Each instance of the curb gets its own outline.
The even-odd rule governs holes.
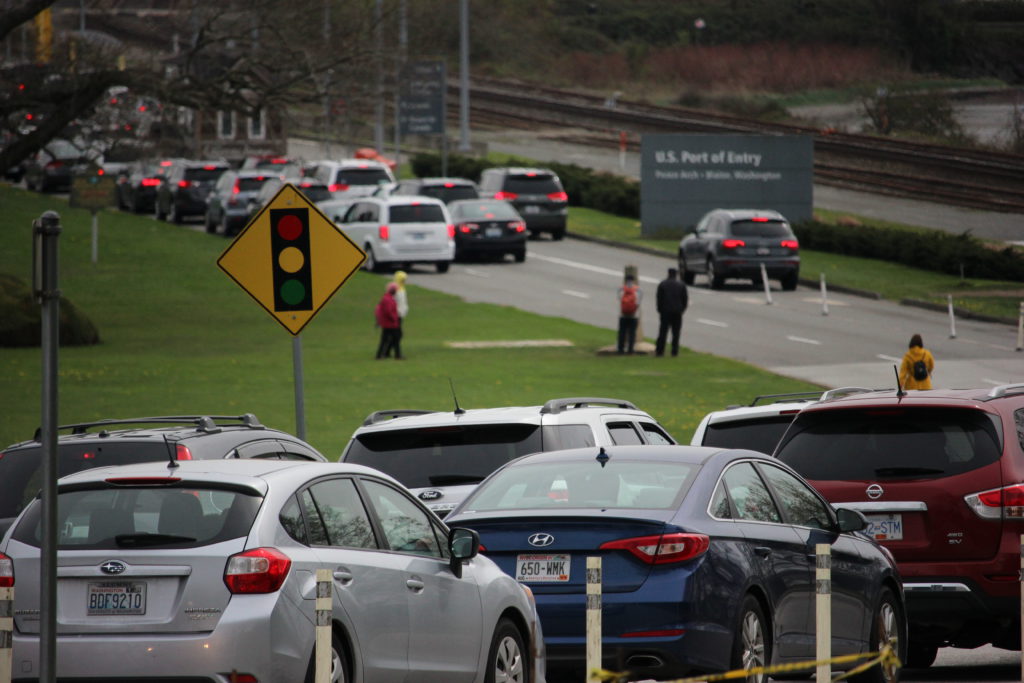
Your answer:
[[[1019,323],[1016,319],[982,314],[958,308],[954,306],[953,311],[955,316],[963,318],[985,322],[997,323],[1015,326]],[[948,304],[940,304],[919,300],[906,298],[899,301],[899,305],[914,307],[939,312],[948,312]]]

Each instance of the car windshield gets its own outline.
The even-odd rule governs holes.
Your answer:
[[[456,425],[432,428],[393,430],[357,435],[345,456],[345,462],[370,466],[389,474],[408,487],[415,488],[477,483],[503,464],[519,456],[542,450],[541,430],[537,425],[523,424],[499,424],[495,425]]]
[[[345,185],[376,185],[382,182],[388,182],[392,181],[385,170],[377,168],[355,168],[351,169],[338,170],[334,183]]]
[[[862,481],[945,477],[964,473],[998,461],[1000,452],[998,430],[989,415],[973,410],[924,408],[881,408],[877,409],[810,412],[800,416],[775,455],[810,480]]]
[[[211,544],[247,535],[262,501],[261,497],[236,487],[222,487],[210,484],[160,487],[109,486],[100,483],[97,487],[63,491],[58,496],[58,549],[137,549],[160,546],[191,547]],[[41,545],[41,504],[36,504],[26,513],[13,534],[17,540],[37,547]]]
[[[519,215],[512,206],[503,201],[491,201],[487,202],[459,204],[453,210],[453,214],[460,220],[480,221],[493,220],[520,220]]]
[[[737,448],[748,449],[771,454],[788,426],[793,422],[794,413],[763,418],[713,423],[708,425],[701,445],[725,448]]]
[[[527,195],[545,195],[563,191],[558,181],[553,175],[540,173],[533,175],[512,175],[508,176],[502,189],[506,192]]]
[[[533,463],[505,468],[476,490],[465,506],[466,511],[480,512],[521,509],[593,508],[597,509],[620,508],[669,509],[677,507],[691,480],[695,465],[675,462],[639,462],[631,460],[617,460],[613,457],[604,466],[593,459]]]
[[[434,204],[409,204],[407,205],[392,205],[389,209],[389,222],[394,223],[446,222],[444,212],[441,206]]]
[[[787,223],[780,221],[769,221],[765,222],[749,221],[734,221],[731,225],[730,231],[733,237],[788,237],[793,234]]]

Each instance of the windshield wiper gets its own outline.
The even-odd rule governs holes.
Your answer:
[[[480,483],[484,478],[484,476],[478,475],[443,474],[430,476],[428,478],[432,486],[439,486]]]
[[[945,470],[941,469],[921,467],[884,467],[873,470],[877,476],[904,476],[921,475],[944,474]]]
[[[188,542],[195,542],[197,539],[193,537],[169,534],[137,533],[139,534],[123,534],[115,536],[116,544],[120,547],[139,547]]]

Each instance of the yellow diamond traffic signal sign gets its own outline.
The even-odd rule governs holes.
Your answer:
[[[275,196],[246,226],[218,259],[218,266],[292,334],[297,335],[331,297],[365,261],[366,254],[291,184],[285,184]]]

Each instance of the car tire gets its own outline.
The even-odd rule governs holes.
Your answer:
[[[135,193],[132,193],[127,204],[127,209],[130,213],[135,214],[139,214],[139,208],[138,199]]]
[[[678,261],[678,271],[684,284],[693,286],[695,278],[694,273],[686,268],[685,260],[681,258]]]
[[[210,216],[208,213],[204,213],[204,224],[205,232],[211,234],[216,233],[216,224],[212,221]]]
[[[514,261],[518,263],[523,263],[526,259],[526,251],[524,248],[513,253]]]
[[[911,639],[908,644],[905,661],[906,668],[928,668],[933,664],[937,656],[938,646],[933,644],[916,641]]]
[[[364,270],[371,272],[379,272],[379,265],[376,260],[371,246],[367,245],[363,248],[366,256],[363,266]]]
[[[156,199],[154,203],[154,218],[157,220],[162,221],[166,220],[167,214],[161,210],[161,207],[159,199]]]
[[[169,220],[176,224],[181,224],[182,220],[181,214],[176,202],[172,200],[169,205]]]
[[[560,241],[564,239],[566,235],[566,229],[564,226],[556,229],[551,232],[551,237],[553,241]]]
[[[733,645],[730,668],[734,670],[766,667],[771,661],[772,640],[769,631],[769,625],[760,602],[751,594],[744,597],[740,611]],[[762,673],[746,677],[746,681],[756,683],[766,683],[768,676]]]
[[[530,668],[527,653],[521,633],[511,621],[503,618],[498,623],[492,638],[486,666],[485,683],[507,682],[512,683],[527,683],[529,679]]]
[[[707,260],[706,272],[708,280],[709,288],[714,289],[720,289],[723,287],[725,279],[722,275],[717,272],[715,266],[715,261],[712,257]]]
[[[451,264],[451,262],[445,261],[443,262],[439,262],[435,263],[436,270],[439,274],[443,274],[448,272]]]
[[[872,651],[881,651],[886,644],[893,643],[896,657],[902,662],[906,660],[906,638],[902,628],[903,618],[902,607],[890,589],[884,587],[874,612],[868,648]],[[871,667],[857,676],[851,676],[849,680],[859,683],[898,683],[900,665],[884,662]]]
[[[350,680],[350,668],[344,643],[338,633],[332,631],[331,646],[331,675],[329,679],[331,683],[345,683]],[[305,683],[315,683],[315,676],[316,652],[314,646],[314,651],[311,657],[307,672],[305,679]]]
[[[798,271],[794,271],[783,276],[780,280],[782,289],[785,291],[793,291],[797,288],[799,277]]]

